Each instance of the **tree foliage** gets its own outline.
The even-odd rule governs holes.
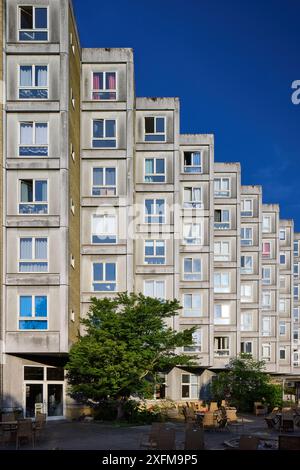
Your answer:
[[[166,326],[166,322],[172,322],[180,307],[177,300],[163,302],[157,299],[134,294],[121,293],[114,298],[91,299],[91,305],[87,318],[82,320],[85,332],[72,347],[69,356],[69,361],[66,367],[68,379],[70,385],[69,394],[78,401],[85,403],[91,402],[98,403],[104,399],[126,399],[132,394],[143,396],[153,392],[153,384],[156,374],[160,371],[166,371],[177,365],[193,365],[191,357],[184,354],[176,354],[176,348],[191,345],[194,328],[178,332]]]

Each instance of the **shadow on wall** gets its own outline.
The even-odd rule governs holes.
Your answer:
[[[11,412],[15,413],[15,418],[20,418],[24,417],[24,410],[22,404],[15,399],[16,398],[9,395],[4,395],[0,403],[0,412],[1,418],[3,413],[11,413]]]

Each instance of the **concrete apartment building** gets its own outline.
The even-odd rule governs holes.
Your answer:
[[[192,345],[185,352],[195,354],[197,365],[193,370],[175,368],[167,373],[161,395],[176,400],[206,397],[212,377],[226,366],[231,358],[244,351],[266,361],[267,370],[279,379],[295,380],[300,371],[299,314],[300,303],[299,292],[300,234],[293,234],[293,221],[279,220],[279,206],[262,204],[263,190],[260,186],[241,186],[241,166],[237,163],[214,163],[214,135],[180,135],[180,104],[178,98],[135,98],[133,51],[129,49],[81,49],[71,3],[67,0],[7,0],[3,3],[3,72],[5,87],[3,122],[3,174],[0,200],[3,229],[1,235],[1,339],[4,346],[1,374],[2,407],[22,407],[25,416],[33,416],[37,406],[42,406],[49,419],[72,415],[75,406],[67,396],[64,369],[70,347],[76,339],[80,317],[87,314],[91,297],[114,296],[117,292],[134,291],[164,299],[179,298],[183,308],[169,326],[177,330],[197,326]]]

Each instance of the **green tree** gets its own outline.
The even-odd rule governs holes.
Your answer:
[[[163,302],[157,299],[134,294],[121,293],[114,298],[91,299],[91,306],[88,315],[82,322],[86,333],[79,336],[78,342],[72,346],[66,368],[68,371],[69,395],[81,403],[92,403],[96,405],[106,398],[118,400],[118,418],[122,417],[123,405],[133,393],[144,397],[153,393],[155,378],[159,371],[168,371],[175,366],[184,365],[188,366],[193,365],[192,358],[184,354],[176,354],[176,347],[191,346],[194,328],[177,332],[166,326],[168,319],[173,320],[181,308],[177,300]]]
[[[276,406],[280,405],[280,395],[278,392],[278,388],[275,384],[271,383],[271,377],[265,371],[265,363],[262,361],[257,361],[249,354],[241,354],[238,357],[231,359],[226,371],[219,373],[217,377],[213,380],[212,387],[212,393],[215,399],[219,400],[226,399],[231,405],[235,406],[242,411],[252,411],[254,402],[258,401],[262,401],[271,406]]]

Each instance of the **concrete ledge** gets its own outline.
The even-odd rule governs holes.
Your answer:
[[[9,227],[60,227],[60,216],[51,216],[47,215],[43,216],[21,216],[15,215],[17,216],[6,216],[6,226]]]
[[[44,332],[32,331],[30,332],[7,332],[5,337],[6,339],[6,353],[60,353],[60,332]]]
[[[59,274],[29,273],[18,273],[14,274],[6,274],[6,285],[29,285],[29,286],[33,285],[37,286],[38,285],[60,285],[60,276]]]

